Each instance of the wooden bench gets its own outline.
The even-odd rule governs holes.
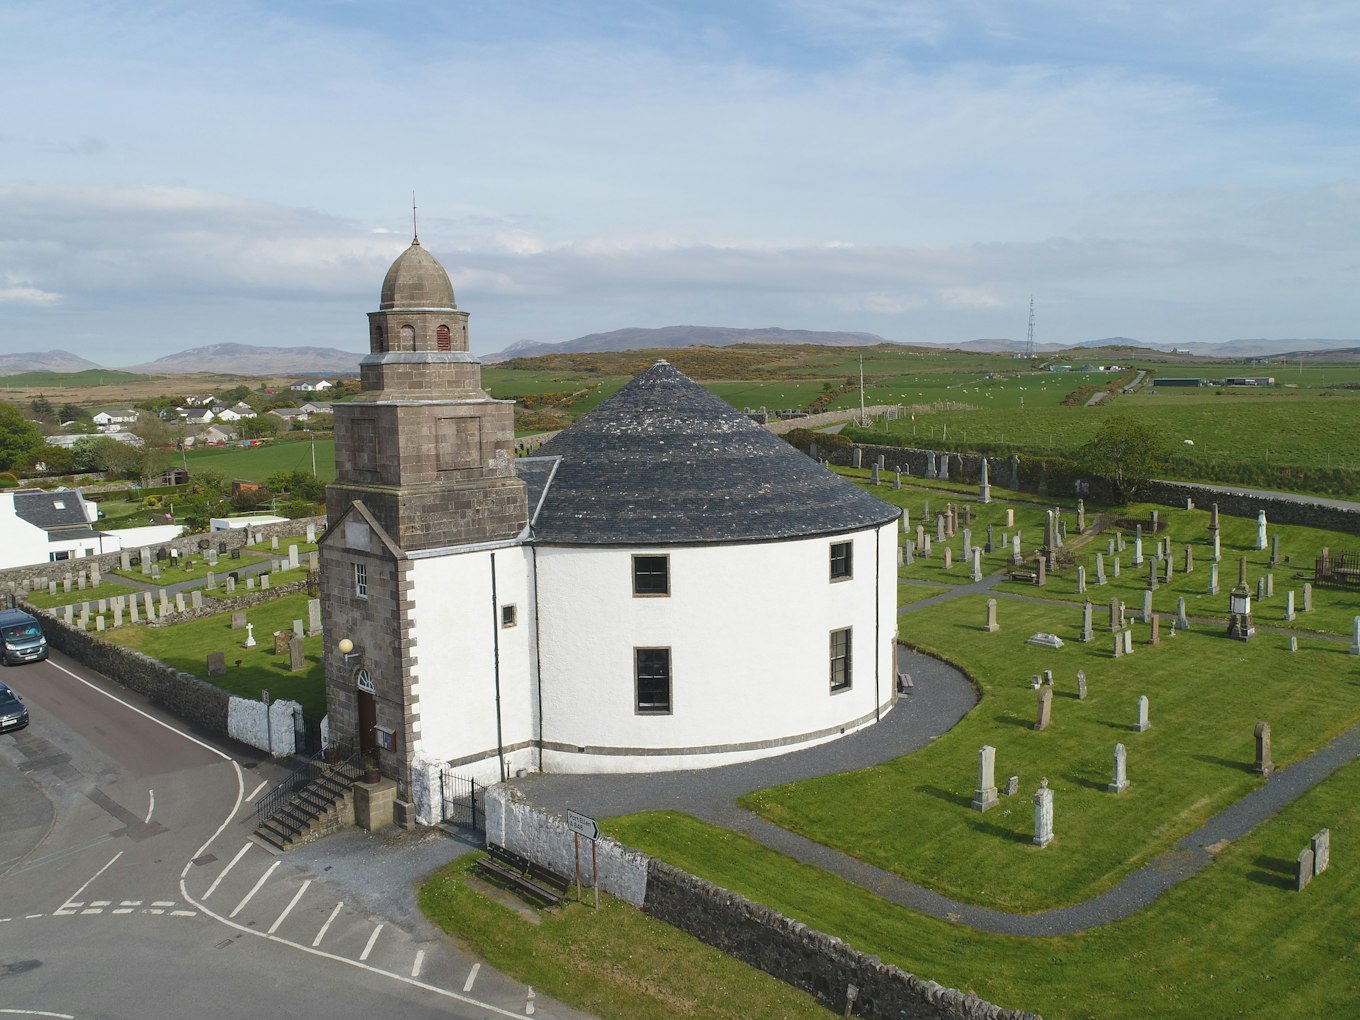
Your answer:
[[[551,904],[560,903],[565,897],[572,883],[569,879],[500,845],[492,843],[487,846],[487,856],[478,859],[477,863],[485,871],[509,882],[533,897]]]

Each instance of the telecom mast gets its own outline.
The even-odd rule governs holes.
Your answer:
[[[1025,357],[1030,360],[1033,360],[1035,356],[1034,339],[1034,301],[1033,296],[1031,293],[1029,305],[1028,330],[1025,351]]]

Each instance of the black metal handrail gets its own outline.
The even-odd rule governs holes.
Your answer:
[[[257,826],[265,823],[290,802],[299,790],[307,785],[317,774],[315,768],[316,764],[323,759],[324,751],[319,751],[306,762],[290,771],[281,783],[259,800],[256,804]],[[349,766],[357,768],[363,754],[355,752],[337,764],[326,766],[330,772]]]

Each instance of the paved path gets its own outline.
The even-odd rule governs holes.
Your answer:
[[[1105,892],[1079,904],[1033,914],[1015,914],[962,903],[770,823],[734,803],[739,796],[758,789],[830,773],[871,766],[917,750],[954,726],[977,702],[977,693],[968,678],[956,668],[924,654],[902,649],[898,666],[910,673],[915,687],[880,723],[830,743],[768,759],[711,769],[653,774],[603,775],[533,775],[512,784],[536,805],[565,815],[567,807],[599,818],[662,809],[679,810],[748,835],[768,847],[832,873],[903,906],[986,932],[1027,936],[1072,934],[1129,916],[1211,863],[1214,845],[1238,839],[1360,755],[1360,724],[1354,725],[1311,756],[1271,776],[1264,785],[1204,823],[1165,852]],[[1005,577],[1000,573],[900,608],[899,616],[939,603],[990,590]],[[1077,604],[1006,592],[1008,598],[1065,606]]]

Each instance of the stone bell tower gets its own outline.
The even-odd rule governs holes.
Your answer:
[[[480,387],[480,365],[468,351],[468,313],[457,309],[450,278],[439,262],[414,239],[388,270],[382,286],[379,309],[369,313],[370,353],[360,362],[362,390],[356,400],[334,404],[337,479],[327,490],[328,515],[334,520],[359,499],[401,550],[408,552],[514,538],[527,523],[527,494],[513,467],[513,401],[492,399]]]

